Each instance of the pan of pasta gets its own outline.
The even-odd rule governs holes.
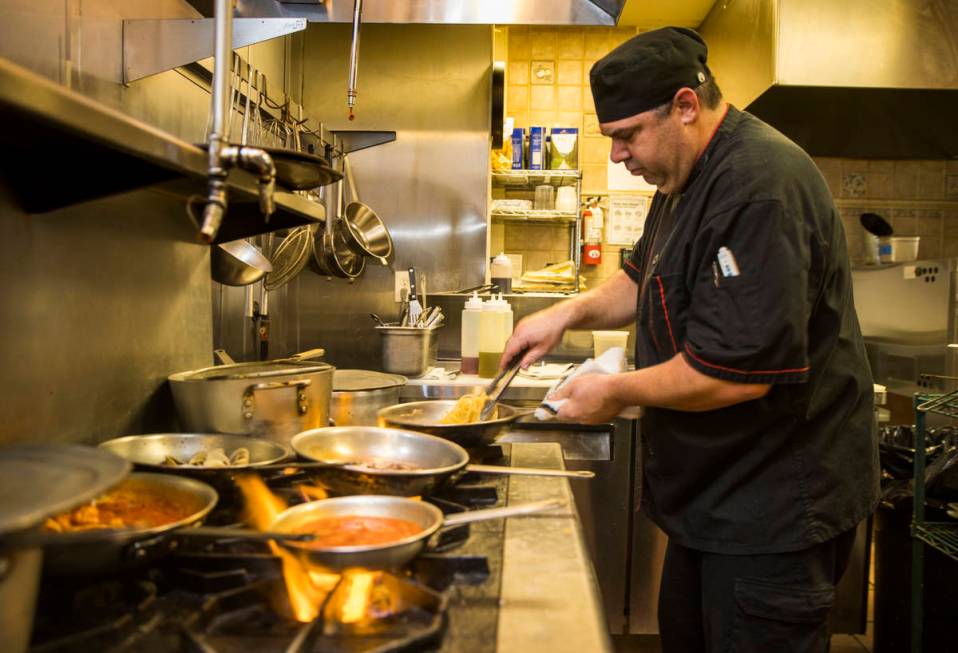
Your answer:
[[[488,420],[480,421],[479,414],[487,398],[484,393],[463,396],[456,400],[434,400],[405,403],[384,408],[378,411],[378,424],[382,426],[418,431],[434,435],[452,441],[467,449],[473,449],[491,444],[518,419],[532,413],[501,403],[497,404],[495,411]]]

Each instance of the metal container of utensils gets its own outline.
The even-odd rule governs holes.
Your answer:
[[[377,326],[376,329],[382,337],[382,367],[385,372],[413,377],[421,376],[437,361],[438,343],[437,332],[439,327]]]

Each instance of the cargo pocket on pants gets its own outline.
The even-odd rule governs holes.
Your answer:
[[[730,633],[729,653],[808,653],[826,650],[828,634],[827,624],[828,616],[834,600],[834,587],[829,585],[807,588],[777,585],[749,579],[736,579],[734,589],[735,615]]]

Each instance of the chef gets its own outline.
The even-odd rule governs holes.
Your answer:
[[[872,428],[872,381],[854,307],[846,243],[841,220],[823,177],[805,152],[767,124],[725,102],[707,64],[707,44],[691,29],[667,28],[639,34],[593,65],[590,79],[601,132],[612,139],[611,159],[657,187],[644,232],[624,268],[600,286],[524,319],[517,326],[502,358],[504,362],[528,346],[524,367],[555,348],[568,328],[603,329],[636,323],[636,371],[612,375],[581,375],[550,397],[564,400],[557,418],[586,423],[606,422],[631,405],[645,407],[642,420],[643,508],[669,537],[660,592],[659,621],[664,652],[732,651],[826,651],[828,644],[827,620],[837,584],[849,559],[857,525],[875,509],[878,497],[877,441]]]

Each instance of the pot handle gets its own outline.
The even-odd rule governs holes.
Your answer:
[[[323,357],[326,353],[324,348],[315,348],[289,356],[286,360],[293,361],[309,360]]]
[[[443,528],[473,522],[544,512],[566,507],[566,501],[559,499],[551,499],[541,501],[496,508],[476,510],[450,514],[445,516],[442,526]]]
[[[300,380],[284,381],[264,382],[250,385],[245,390],[242,397],[242,414],[245,419],[250,420],[253,418],[255,410],[255,403],[254,396],[256,391],[261,390],[273,390],[291,388],[296,388],[296,407],[298,415],[305,415],[308,411],[308,398],[304,389],[313,382],[309,379],[298,379]]]

